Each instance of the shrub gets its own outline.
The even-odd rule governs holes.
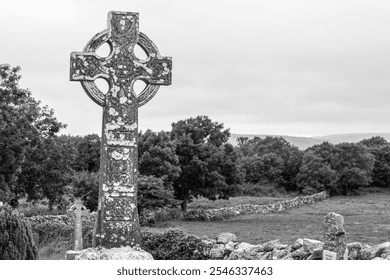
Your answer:
[[[170,229],[162,233],[156,233],[144,232],[141,247],[148,252],[152,254],[153,258],[157,260],[196,260],[207,259],[204,255],[200,253],[203,246],[202,239],[194,235],[189,235],[181,230],[175,229]]]
[[[25,221],[24,216],[13,210],[8,206],[2,206],[0,209],[0,259],[7,260],[29,260],[37,258],[37,248],[34,243],[31,229],[28,223]]]
[[[143,209],[153,210],[159,208],[161,208],[174,205],[178,203],[173,196],[173,191],[165,188],[163,184],[163,180],[159,178],[152,176],[139,176],[138,181],[138,210],[140,214]]]

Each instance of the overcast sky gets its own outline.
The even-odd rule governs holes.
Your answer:
[[[189,1],[177,0],[126,0],[96,1],[70,0],[66,1],[34,0],[0,0],[0,62],[22,67],[22,87],[30,89],[34,97],[55,110],[57,118],[69,126],[62,133],[79,134],[100,133],[102,109],[85,94],[79,82],[69,82],[69,59],[71,51],[81,51],[90,38],[107,27],[107,13],[112,10],[136,12],[140,13],[140,31],[146,34],[158,47],[162,56],[173,56],[173,74],[171,86],[162,86],[156,96],[139,110],[139,126],[141,130],[170,130],[172,122],[199,115],[208,115],[212,120],[222,123],[234,133],[248,133],[311,136],[341,133],[362,132],[390,132],[390,1],[368,0],[335,1],[329,0],[237,0],[231,1],[193,0]]]

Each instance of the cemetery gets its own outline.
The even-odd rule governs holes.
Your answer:
[[[380,225],[380,230],[374,238],[376,243],[349,239],[348,219],[356,219],[357,212],[346,215],[325,206],[335,197],[370,199],[370,190],[381,199],[377,209],[384,217],[390,214],[388,205],[390,178],[390,143],[378,136],[355,143],[332,144],[327,141],[302,151],[281,137],[239,138],[237,147],[228,143],[230,131],[204,115],[174,122],[170,132],[138,131],[138,108],[148,103],[157,93],[160,86],[169,86],[174,80],[172,73],[174,59],[161,55],[155,43],[139,30],[139,13],[112,10],[108,15],[106,29],[94,35],[81,51],[70,53],[70,80],[79,82],[87,95],[103,109],[102,134],[83,137],[60,136],[56,135],[64,125],[56,120],[54,113],[34,100],[29,92],[19,87],[20,68],[1,64],[1,93],[5,96],[0,127],[4,133],[0,149],[2,160],[0,182],[0,259],[42,259],[42,249],[59,245],[62,250],[59,259],[74,260],[330,260],[390,260],[390,221],[376,221],[373,226]],[[210,229],[219,222],[232,223],[248,217],[282,217],[291,213],[299,217],[299,211],[312,211],[318,223],[315,236],[291,236],[288,242],[279,238],[277,232],[270,233],[274,238],[254,244],[241,240],[237,233],[220,230],[209,237],[205,233],[196,235],[181,229],[186,225],[197,227],[198,223],[205,223]],[[257,204],[247,203],[217,208],[192,209],[195,200],[201,197],[214,201],[249,195],[260,197],[265,193],[279,198],[277,202]],[[56,209],[63,212],[55,214],[22,215],[16,210],[27,196],[35,204],[45,201],[50,211]],[[110,85],[106,94],[94,82],[101,77]],[[106,58],[95,53],[104,44],[108,44],[110,52]],[[139,94],[134,91],[134,83],[140,79],[147,85]],[[147,55],[147,59],[138,59],[134,53],[135,46],[139,46]],[[316,214],[316,207],[324,207]]]

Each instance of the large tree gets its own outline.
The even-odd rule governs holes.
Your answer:
[[[54,145],[52,141],[56,136],[56,133],[66,125],[57,121],[52,110],[45,106],[42,106],[39,101],[35,100],[29,91],[19,87],[19,82],[21,78],[19,67],[12,67],[4,64],[0,66],[0,186],[0,197],[3,202],[7,202],[16,207],[18,199],[26,194],[33,193],[40,188],[42,188],[42,184],[58,185],[58,182],[63,180],[62,174],[58,168],[55,172],[57,151],[51,148]],[[36,173],[36,176],[31,176],[28,172],[37,165],[42,165],[47,167],[39,167],[40,171]],[[25,185],[26,181],[26,177],[29,177],[29,186]],[[44,181],[42,179],[48,175]],[[50,191],[45,193],[49,195]]]
[[[186,211],[188,202],[194,197],[203,196],[210,199],[227,198],[233,193],[235,184],[240,180],[239,172],[236,166],[237,157],[236,153],[231,145],[227,143],[230,134],[228,129],[224,129],[223,125],[213,121],[206,116],[196,116],[198,117],[185,119],[172,124],[171,138],[176,142],[176,153],[179,158],[179,162],[181,170],[180,176],[175,180],[173,185],[176,198],[182,201],[182,210]]]

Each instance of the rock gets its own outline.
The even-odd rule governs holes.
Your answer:
[[[308,260],[322,260],[323,256],[323,252],[322,247],[321,248],[317,248],[313,249],[313,253],[306,259]]]
[[[230,241],[226,244],[225,245],[225,250],[230,252],[234,250],[235,246],[233,242],[231,241]]]
[[[294,260],[293,256],[292,258],[292,253],[288,253],[285,257],[282,258],[282,260]]]
[[[348,255],[346,241],[346,236],[345,238],[346,233],[344,229],[344,220],[343,216],[332,212],[327,214],[324,221],[323,226],[324,243],[323,250],[333,251],[337,253],[337,259],[340,260],[345,259]]]
[[[312,239],[304,238],[303,241],[303,247],[304,249],[312,254],[313,254],[314,250],[319,249],[322,251],[322,250],[324,243],[320,241]]]
[[[385,259],[380,257],[376,257],[372,259],[370,260],[387,260]]]
[[[236,235],[235,235],[231,233],[222,233],[220,234],[216,237],[217,244],[218,243],[227,244],[227,243],[231,241],[231,242],[235,242],[237,239]]]
[[[279,250],[277,249],[272,252],[272,259],[275,260],[279,260],[284,258],[289,253],[289,249],[283,249]]]
[[[358,242],[355,242],[347,244],[348,251],[349,251],[348,255],[348,259],[351,260],[357,260],[359,255],[359,253],[362,247],[362,244]]]
[[[279,241],[280,240],[271,240],[273,241],[269,241],[263,244],[264,251],[269,252],[275,249],[279,245],[281,245]]]
[[[363,246],[363,247],[360,251],[360,258],[364,260],[368,260],[373,259],[382,255],[383,251],[388,248],[390,248],[390,242],[386,242],[373,246]]]
[[[272,258],[272,252],[262,252],[264,253],[259,253],[258,256],[260,260],[271,260]]]
[[[80,251],[75,257],[76,260],[154,260],[151,254],[139,248],[133,248],[126,246],[127,247],[112,248],[108,249],[99,247],[97,248],[88,248]]]
[[[253,260],[258,259],[264,254],[260,254],[264,251],[264,249],[262,245],[254,245],[244,242],[238,244],[236,248],[231,252],[228,259],[231,260]]]
[[[387,248],[383,250],[381,256],[383,258],[390,259],[390,248]]]
[[[225,254],[225,245],[223,244],[215,244],[210,251],[209,256],[213,259],[223,259],[223,258]]]
[[[295,250],[296,250],[302,247],[303,245],[303,240],[302,238],[298,238],[294,243],[292,246],[292,249]]]
[[[310,254],[311,256],[311,253],[307,251],[302,247],[296,250],[291,253],[291,257],[294,259],[300,259],[298,260],[306,259]]]

